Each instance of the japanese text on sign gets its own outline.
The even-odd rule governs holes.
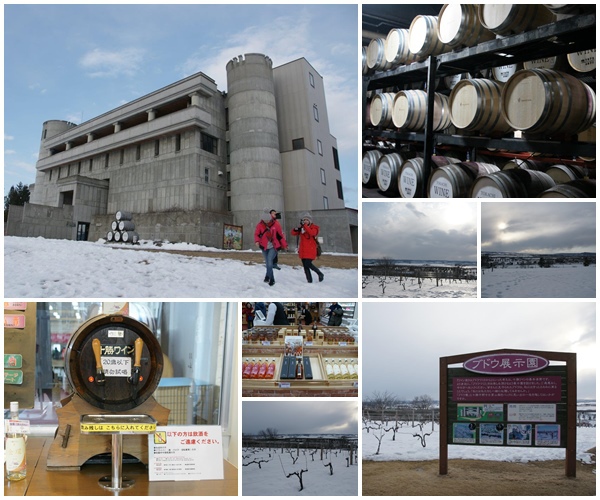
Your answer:
[[[456,377],[452,379],[453,387],[453,400],[459,402],[532,402],[542,401],[551,402],[561,402],[561,376],[533,376],[528,377]]]

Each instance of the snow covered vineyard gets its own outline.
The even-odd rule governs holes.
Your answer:
[[[426,264],[422,265],[397,264],[375,263],[367,263],[363,262],[362,272],[363,276],[383,276],[413,278],[457,279],[472,280],[477,280],[477,268],[458,264],[453,266],[445,265],[430,265]]]

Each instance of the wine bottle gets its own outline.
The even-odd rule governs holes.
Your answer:
[[[265,378],[268,368],[268,366],[266,360],[263,363],[261,359],[259,359],[259,367],[258,378],[263,379]]]
[[[355,362],[354,365],[355,374],[355,378],[358,378],[359,375],[359,371],[358,362]]]
[[[341,370],[339,364],[335,362],[335,359],[333,362],[333,378],[337,379],[341,378]]]
[[[273,379],[274,377],[275,372],[276,368],[275,359],[273,359],[271,363],[268,366],[267,374],[266,374],[265,378],[268,379]]]
[[[327,377],[330,378],[334,378],[333,368],[331,364],[329,363],[328,359],[325,359],[325,364]]]
[[[19,402],[10,402],[10,419],[5,424],[5,458],[7,478],[10,481],[17,481],[25,479],[27,471],[26,456],[26,435],[18,428],[19,412]]]
[[[347,363],[342,363],[342,361],[340,358],[338,363],[340,367],[340,376],[341,378],[346,379],[348,378],[348,370],[346,364]]]
[[[250,378],[254,379],[258,378],[258,375],[260,367],[259,363],[256,363],[256,361],[254,357],[252,361],[253,363]]]
[[[297,358],[296,361],[296,379],[303,379],[303,363],[301,362],[301,358]]]
[[[347,362],[347,360],[345,360],[345,364],[347,365],[348,373],[348,378],[352,379],[356,378],[356,376],[353,364],[353,360],[350,360],[350,363]]]
[[[243,363],[242,370],[242,378],[245,379],[251,378],[250,377],[252,366],[248,359],[247,357]]]

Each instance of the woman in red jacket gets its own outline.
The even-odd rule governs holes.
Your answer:
[[[261,215],[261,220],[256,227],[254,237],[255,245],[262,250],[267,270],[264,281],[273,286],[275,282],[273,272],[274,263],[279,249],[287,249],[287,242],[282,231],[281,226],[277,220],[278,215],[276,211],[271,209],[265,209]]]
[[[308,282],[312,284],[312,276],[311,271],[314,271],[318,276],[319,282],[323,281],[324,277],[323,273],[312,263],[317,257],[317,245],[316,238],[319,232],[319,226],[312,223],[312,217],[310,213],[303,213],[300,226],[292,229],[291,234],[295,236],[299,236],[299,256],[303,264],[306,277]]]

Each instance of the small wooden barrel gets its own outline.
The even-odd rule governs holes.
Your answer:
[[[107,236],[106,238],[108,242],[109,242],[113,241],[113,237],[114,235],[113,231],[109,231],[107,232]]]
[[[135,229],[135,224],[132,220],[128,220],[126,221],[120,221],[118,224],[118,229],[121,231],[131,231]]]
[[[408,44],[409,38],[409,30],[399,28],[390,29],[385,41],[385,58],[390,67],[395,67],[399,65],[412,63],[412,62],[416,61],[416,56],[410,52]]]
[[[525,198],[536,197],[544,191],[554,186],[555,184],[551,177],[543,172],[534,170],[520,169],[505,170],[480,177],[474,182],[471,192],[471,197],[476,198]]]
[[[502,112],[507,121],[514,129],[536,134],[542,133],[548,135],[555,133],[575,134],[589,127],[591,123],[592,113],[595,117],[595,97],[592,90],[573,76],[553,70],[532,69],[518,71],[506,84],[502,90]]]
[[[133,216],[131,212],[121,211],[117,211],[115,217],[117,221],[126,220],[132,220],[133,218]]]
[[[392,123],[392,116],[393,104],[395,93],[379,93],[381,94],[376,94],[370,102],[370,106],[369,111],[371,124],[376,127],[388,128]]]
[[[442,8],[438,16],[437,34],[440,41],[452,48],[463,47],[470,47],[495,38],[494,34],[482,26],[479,20],[477,5],[473,4],[446,4]]]
[[[405,90],[397,93],[394,98],[392,116],[392,121],[397,128],[404,130],[419,131],[424,130],[426,121],[427,111],[427,93],[422,90]],[[448,100],[447,96],[435,92],[434,97],[433,128],[434,132],[446,129],[451,124]]]
[[[366,54],[366,58],[367,68],[372,71],[382,71],[390,68],[392,66],[386,61],[385,54],[385,39],[381,38],[375,38],[369,43]]]
[[[393,196],[399,196],[398,183],[398,175],[403,164],[407,158],[399,153],[390,153],[390,154],[382,156],[378,163],[376,177],[379,190],[388,195]]]
[[[451,92],[449,100],[452,122],[457,128],[468,131],[474,131],[492,134],[504,134],[512,129],[502,115],[500,98],[501,92],[501,84],[487,79],[460,80]]]
[[[111,226],[111,230],[113,231],[117,231],[119,228],[119,222],[117,221],[112,221]]]
[[[118,412],[133,409],[140,405],[154,393],[162,376],[163,360],[162,351],[156,337],[147,326],[128,316],[104,314],[93,318],[81,325],[71,338],[65,352],[65,369],[68,380],[75,392],[86,401],[97,408]],[[139,368],[135,369],[136,359],[139,360]]]
[[[562,184],[577,180],[586,177],[586,174],[583,168],[577,165],[569,165],[558,164],[554,165],[551,165],[545,172],[554,180],[556,184]]]
[[[576,52],[567,55],[567,59],[570,66],[576,71],[581,73],[585,73],[595,71],[596,67],[595,60],[595,49],[592,49],[584,51]]]
[[[462,162],[440,167],[433,171],[429,179],[429,188],[428,190],[430,198],[463,198],[468,197],[472,186],[475,180],[480,176],[499,171],[497,166],[489,164],[474,162]]]
[[[113,234],[113,240],[116,242],[120,242],[121,240],[121,232],[119,231],[115,231]]]
[[[377,187],[377,179],[376,175],[377,169],[377,164],[380,159],[383,155],[380,151],[376,150],[371,150],[366,152],[363,156],[362,165],[362,183],[364,187],[369,188],[373,188]]]
[[[543,198],[596,198],[596,180],[589,180],[579,179],[572,181],[557,185],[541,193],[538,197]]]
[[[139,236],[137,232],[133,231],[124,231],[122,232],[122,236],[121,238],[123,242],[132,243],[137,243],[139,240]]]
[[[516,158],[509,161],[503,165],[502,170],[519,169],[524,169],[541,171],[545,172],[550,166],[550,164],[530,159],[525,160]]]
[[[479,4],[479,8],[478,13],[481,24],[489,30],[499,35],[519,34],[535,28],[555,21],[555,15],[541,4]]]
[[[437,34],[437,28],[438,20],[437,16],[417,15],[412,22],[409,31],[409,49],[415,56],[418,60],[424,60],[430,55],[437,55],[450,50],[450,47],[440,41]]]
[[[402,166],[398,178],[398,188],[401,198],[421,198],[426,196],[426,183],[429,176],[429,169],[425,170],[423,158],[416,158],[408,159]]]

